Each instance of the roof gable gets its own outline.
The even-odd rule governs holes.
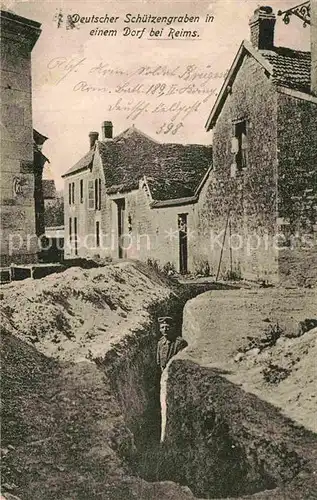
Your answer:
[[[95,153],[99,155],[103,169],[107,193],[112,194],[125,192],[139,188],[139,182],[146,177],[147,183],[153,200],[170,200],[194,195],[198,187],[204,178],[212,162],[211,147],[203,145],[188,145],[169,143],[159,143],[136,128],[132,126],[114,138],[96,142],[95,147],[91,150],[77,163],[63,175],[64,178],[92,167]]]
[[[92,167],[94,157],[95,149],[96,148],[93,148],[73,166],[64,174],[63,173],[62,178],[65,178],[76,173],[86,170]]]
[[[241,66],[245,56],[248,54],[255,59],[265,70],[268,78],[271,78],[273,83],[277,86],[282,86],[303,92],[310,93],[310,83],[311,57],[310,52],[299,51],[281,47],[274,47],[274,49],[269,51],[265,50],[258,50],[253,47],[251,43],[245,40],[241,45],[226,78],[215,103],[209,116],[205,126],[207,131],[213,128],[223,107],[232,85]]]

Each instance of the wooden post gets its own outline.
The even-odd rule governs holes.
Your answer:
[[[231,228],[231,220],[229,220],[229,252],[230,266],[230,270],[231,276],[232,278],[233,270],[233,260],[232,255],[231,238],[231,233],[232,235]]]

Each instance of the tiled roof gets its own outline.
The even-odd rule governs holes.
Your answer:
[[[309,93],[310,92],[311,72],[311,53],[289,49],[290,48],[279,47],[275,47],[273,51],[261,51],[261,55],[267,60],[268,60],[273,67],[273,73],[272,77],[274,82],[279,85],[296,90]]]
[[[225,102],[229,94],[237,74],[246,55],[253,57],[265,70],[267,75],[276,85],[303,92],[304,94],[311,95],[311,53],[291,49],[282,47],[274,47],[274,49],[269,51],[265,50],[258,50],[249,42],[244,40],[239,49],[219,93],[205,125],[207,130],[213,129]],[[253,82],[250,82],[251,87]]]
[[[66,177],[72,174],[85,170],[90,167],[92,166],[94,155],[94,149],[92,149],[83,157],[72,167],[64,174],[63,173],[62,177]]]
[[[56,188],[54,180],[43,179],[42,181],[43,195],[44,199],[55,199],[57,195],[56,192]]]
[[[159,178],[147,177],[147,182],[154,200],[161,200],[181,198],[193,196],[196,186],[191,187],[186,184],[181,180],[175,180],[167,177],[165,178]]]
[[[198,145],[187,145],[166,143],[162,144],[153,140],[134,127],[133,126],[112,140],[98,143],[103,165],[108,194],[138,188],[139,180],[146,176],[154,200],[165,200],[179,198],[193,195],[211,164],[212,158],[210,146]]]

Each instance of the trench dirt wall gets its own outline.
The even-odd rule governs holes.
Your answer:
[[[241,497],[265,490],[273,490],[271,498],[313,498],[313,494],[317,489],[317,479],[313,473],[316,466],[317,444],[317,436],[294,423],[285,417],[272,405],[245,391],[240,387],[226,379],[226,374],[216,369],[202,367],[186,359],[173,360],[169,366],[166,384],[166,401],[167,409],[165,434],[162,445],[164,450],[165,474],[175,481],[189,486],[197,497],[216,498]]]
[[[188,485],[196,496],[208,498],[232,498],[316,499],[317,483],[316,472],[317,460],[316,408],[315,380],[316,331],[313,327],[316,317],[316,289],[260,289],[221,290],[209,291],[187,302],[183,314],[183,335],[190,345],[173,359],[163,374],[161,382],[162,429],[161,439],[162,459],[166,466],[161,478],[168,476],[173,480]],[[301,328],[306,323],[311,325],[307,330]]]

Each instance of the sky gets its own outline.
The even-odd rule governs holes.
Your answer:
[[[60,190],[64,186],[61,176],[89,150],[89,131],[101,131],[101,123],[106,120],[113,121],[114,136],[133,125],[159,142],[174,142],[211,144],[213,135],[205,130],[205,123],[228,70],[242,41],[250,38],[249,19],[260,4],[257,0],[124,0],[112,2],[105,0],[45,0],[24,1],[4,0],[3,7],[23,16],[41,23],[42,32],[32,52],[32,85],[33,127],[49,138],[44,145],[43,152],[50,160],[49,170]],[[278,16],[275,31],[275,44],[309,51],[309,28],[303,28],[301,21],[294,17],[287,27]],[[141,15],[184,17],[169,24],[165,22],[154,23],[123,22],[128,19],[132,16]],[[116,22],[75,23],[71,29],[66,16],[75,20],[82,17],[106,17],[118,18]],[[276,11],[292,7],[297,0],[270,0],[269,4]],[[199,17],[199,21],[184,22],[185,15]],[[117,30],[115,34],[95,34],[108,29]],[[58,28],[58,14],[61,21]]]

